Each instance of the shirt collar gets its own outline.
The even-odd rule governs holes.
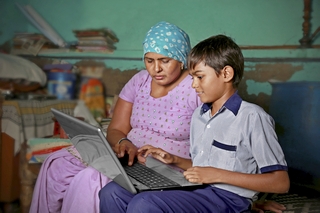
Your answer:
[[[238,91],[236,91],[224,104],[221,108],[225,108],[228,109],[236,116],[239,110],[242,100],[242,98],[238,95]],[[205,113],[209,110],[211,109],[211,107],[212,103],[204,103],[201,108],[200,112],[200,116],[201,115]]]

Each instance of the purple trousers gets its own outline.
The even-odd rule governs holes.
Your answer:
[[[148,213],[150,212],[155,213],[170,212],[174,213],[183,212],[183,213],[190,212],[194,213],[199,212],[204,213],[208,212],[221,213],[231,213],[250,212],[251,204],[247,199],[230,192],[209,186],[203,188],[190,191],[182,190],[156,191],[142,192],[136,195],[132,194],[114,182],[110,182],[99,191],[100,203],[100,213],[113,212],[142,213]]]
[[[82,162],[71,154],[66,149],[62,149],[51,154],[43,163],[35,185],[30,209],[30,213],[59,213],[57,212],[66,213],[99,213],[99,199],[98,194],[101,188],[111,180],[94,169],[90,167],[86,167]]]

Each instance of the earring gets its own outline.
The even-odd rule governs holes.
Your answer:
[[[183,62],[181,65],[181,70],[185,69],[184,68]]]

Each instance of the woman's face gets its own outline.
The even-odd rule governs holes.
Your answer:
[[[182,72],[183,64],[180,62],[169,57],[156,53],[155,53],[150,52],[145,54],[144,58],[144,62],[147,70],[152,78],[154,82],[160,85],[165,86],[175,82],[177,80],[178,80]]]

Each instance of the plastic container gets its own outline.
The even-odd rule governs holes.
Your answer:
[[[301,185],[307,186],[316,189],[320,191],[320,116],[319,112],[320,106],[320,82],[286,82],[284,83],[271,83],[273,88],[271,97],[270,108],[270,115],[274,118],[276,125],[276,131],[287,161],[289,168],[289,173],[291,181]]]
[[[57,97],[57,99],[66,100],[70,100],[74,98],[75,88],[76,79],[76,75],[72,73],[58,72],[49,72],[48,75],[48,80],[47,85],[48,93]]]

